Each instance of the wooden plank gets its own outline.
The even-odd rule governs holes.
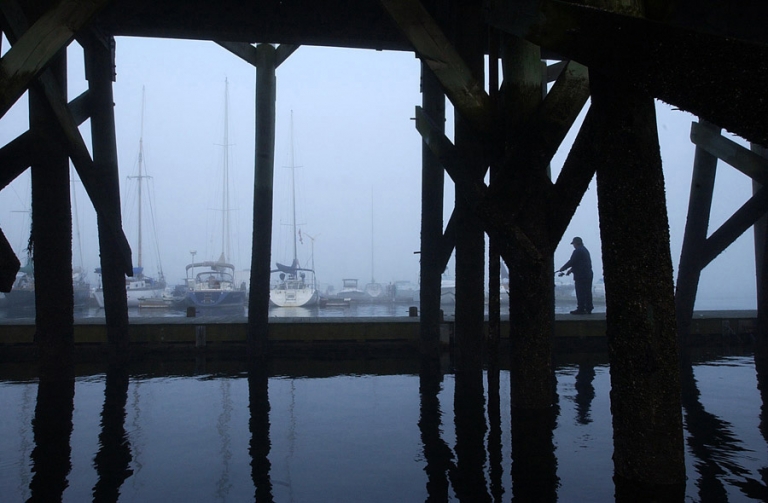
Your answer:
[[[0,4],[0,9],[10,26],[6,34],[11,42],[17,41],[0,61],[0,119],[23,94],[34,78],[40,74],[54,55],[73,40],[76,32],[107,4],[109,0],[64,0],[43,15],[28,29],[20,24],[20,9],[16,0],[3,0]]]
[[[692,123],[690,138],[692,142],[714,156],[720,159],[764,186],[768,186],[768,160],[746,148],[723,136],[716,131],[712,131],[711,128],[702,127],[698,122]]]
[[[470,70],[454,47],[448,40],[437,23],[418,0],[381,0],[382,4],[414,47],[417,55],[434,73],[443,87],[446,95],[454,106],[478,131],[488,134],[492,132],[492,110],[489,97],[482,85],[472,74]]]

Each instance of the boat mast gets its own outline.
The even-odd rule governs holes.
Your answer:
[[[142,104],[141,111],[140,134],[138,160],[138,176],[130,177],[136,179],[138,184],[137,192],[138,214],[138,231],[137,254],[137,267],[141,269],[142,267],[142,251],[143,247],[142,228],[142,189],[143,179],[147,177],[143,173],[143,134],[144,120],[145,98],[145,87],[142,85]]]
[[[291,146],[291,186],[292,218],[293,240],[293,260],[292,265],[297,263],[297,234],[296,213],[295,190],[295,167],[293,129],[293,111],[291,110],[290,124],[291,128],[290,136]]]
[[[372,278],[371,283],[375,283],[374,266],[374,226],[373,203],[373,186],[371,192],[371,268]]]
[[[223,154],[223,180],[222,203],[222,255],[225,262],[228,261],[230,252],[229,231],[230,222],[229,219],[229,197],[228,188],[229,184],[228,177],[229,162],[228,117],[228,79],[225,79],[224,127],[223,144],[224,151]]]

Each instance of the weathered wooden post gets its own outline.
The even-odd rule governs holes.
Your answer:
[[[653,98],[621,82],[590,71],[593,111],[599,116],[600,132],[599,158],[596,165],[598,202],[606,292],[607,332],[611,370],[611,406],[614,434],[614,462],[617,499],[642,496],[631,492],[643,487],[668,490],[681,496],[685,486],[685,471],[680,389],[679,356],[676,333],[672,272],[664,184]]]
[[[267,349],[268,339],[268,323],[270,268],[272,232],[275,128],[276,73],[276,49],[270,44],[258,44],[257,49],[256,108],[255,121],[256,125],[253,225],[251,267],[248,324],[248,351],[250,356],[262,354]]]
[[[105,204],[110,205],[116,226],[120,227],[121,213],[119,187],[119,179],[112,84],[115,78],[115,37],[99,35],[94,32],[82,37],[86,67],[86,77],[89,83],[89,98],[91,105],[91,132],[94,169],[100,176],[105,192],[111,196],[104,198]],[[99,216],[97,220],[101,265],[101,278],[104,295],[104,306],[108,340],[110,347],[110,355],[122,359],[127,358],[129,341],[128,327],[129,323],[125,285],[125,276],[121,264],[120,253],[113,235],[103,217]]]
[[[684,234],[676,285],[675,298],[678,336],[683,349],[686,345],[694,308],[695,300],[702,268],[701,257],[707,237],[718,159],[700,146],[696,146],[687,217]],[[719,134],[720,129],[702,120],[698,126]]]
[[[420,332],[422,352],[435,358],[439,356],[441,281],[443,270],[441,256],[443,229],[444,171],[439,161],[426,143],[422,142],[421,230],[420,271]],[[422,103],[424,112],[441,132],[444,132],[445,114],[445,96],[436,77],[426,64],[421,64],[421,81]]]
[[[69,158],[63,146],[62,136],[45,96],[37,87],[31,87],[29,91],[30,129],[38,131],[50,140],[45,143],[46,155],[36,156],[31,166],[32,192],[32,222],[31,239],[36,281],[35,290],[36,324],[35,340],[40,349],[42,361],[58,366],[71,359],[74,346],[73,310],[74,306],[72,276],[72,228],[69,184]],[[62,50],[47,69],[51,73],[61,95],[66,97],[66,51]]]
[[[456,264],[455,361],[457,373],[470,372],[482,381],[482,356],[484,320],[485,276],[485,236],[482,224],[460,187],[456,187],[454,215],[456,238],[455,256]],[[454,46],[474,78],[481,86],[484,80],[484,46],[486,30],[482,21],[481,7],[474,2],[456,1],[456,16],[463,21],[457,24],[453,37]],[[469,119],[456,110],[454,115],[455,127],[455,144],[462,157],[467,180],[482,184],[486,169],[482,135]]]

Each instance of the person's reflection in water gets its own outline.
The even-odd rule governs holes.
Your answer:
[[[94,466],[98,475],[98,479],[93,489],[93,502],[117,502],[120,494],[120,488],[125,480],[133,474],[130,464],[132,460],[130,444],[125,429],[126,407],[129,383],[129,373],[126,364],[110,364],[106,373],[105,394],[103,409],[101,415],[101,432],[99,436],[100,447],[94,459]]]
[[[577,416],[577,421],[579,424],[586,425],[592,422],[590,415],[591,404],[595,396],[595,392],[593,382],[595,375],[594,365],[587,362],[579,363],[579,369],[575,379],[576,396],[575,400]]]
[[[255,360],[249,363],[248,377],[249,391],[249,407],[250,411],[249,430],[251,434],[249,453],[251,457],[251,475],[255,490],[255,502],[273,502],[273,497],[270,476],[271,464],[268,457],[271,448],[269,415],[270,409],[268,387],[269,372],[267,362],[263,360]]]
[[[457,372],[455,376],[454,415],[456,442],[455,449],[457,461],[455,470],[451,478],[458,499],[463,502],[477,502],[490,501],[484,470],[486,462],[485,437],[486,430],[485,401],[482,371],[472,371]]]
[[[441,413],[438,395],[441,390],[442,376],[438,359],[423,356],[421,360],[420,375],[420,416],[418,425],[420,431],[426,465],[428,501],[448,501],[448,492],[449,488],[448,473],[454,467],[453,460],[453,453],[441,437]]]
[[[73,427],[72,422],[75,389],[74,370],[71,364],[56,365],[43,363],[38,388],[37,402],[32,427],[35,446],[31,454],[33,476],[30,482],[30,497],[27,502],[50,502],[61,501],[64,491],[68,486],[67,477],[71,469],[71,454],[70,439]]]
[[[559,483],[557,472],[557,461],[554,448],[553,435],[559,413],[559,406],[556,397],[551,407],[539,410],[524,409],[513,407],[511,413],[512,469],[511,467],[513,502],[556,502]]]

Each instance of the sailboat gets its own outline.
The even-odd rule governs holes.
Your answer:
[[[158,256],[158,274],[157,278],[149,276],[144,274],[143,259],[143,209],[144,204],[143,197],[143,188],[150,176],[146,174],[146,169],[144,165],[143,136],[145,91],[142,87],[142,103],[141,124],[138,154],[138,174],[127,178],[136,180],[137,214],[137,264],[133,269],[133,277],[125,277],[125,284],[128,307],[138,307],[145,298],[160,299],[163,295],[166,285]],[[104,293],[101,281],[92,294],[100,308],[104,308]],[[100,275],[102,268],[98,268],[94,271]]]
[[[295,163],[293,145],[293,113],[291,113],[291,163],[288,167],[291,171],[291,202],[293,258],[290,265],[276,263],[276,268],[270,272],[277,275],[277,280],[273,282],[270,291],[270,304],[279,307],[293,307],[314,306],[318,301],[319,296],[316,286],[315,273],[314,268],[301,268],[297,255],[297,238],[301,231],[297,228],[296,217],[295,190]]]
[[[172,307],[178,309],[185,309],[194,308],[197,314],[244,314],[247,298],[247,292],[245,283],[237,284],[235,278],[235,266],[229,262],[230,244],[229,167],[228,102],[228,81],[225,80],[223,155],[222,220],[221,225],[222,231],[221,254],[217,260],[194,262],[186,265],[186,290],[181,299],[174,300]]]

